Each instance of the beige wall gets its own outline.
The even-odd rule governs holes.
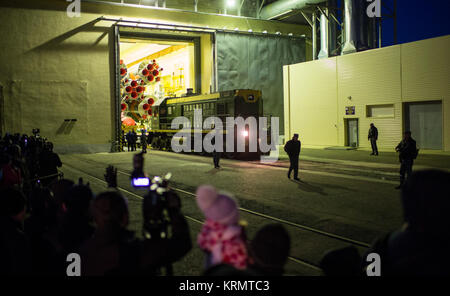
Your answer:
[[[111,90],[113,86],[110,75],[109,34],[111,28],[98,24],[89,24],[96,16],[84,13],[80,18],[68,19],[65,13],[50,11],[33,11],[25,9],[16,9],[2,8],[1,14],[3,25],[0,30],[1,49],[0,54],[0,84],[4,86],[4,103],[5,131],[30,134],[33,127],[41,128],[41,134],[57,144],[55,148],[61,150],[70,149],[82,151],[106,151],[111,146],[107,143],[112,137],[112,115]],[[78,119],[72,124],[68,124],[64,119]]]
[[[450,43],[450,35],[440,37],[402,45],[402,96],[404,102],[435,100],[442,100],[443,120],[443,145],[445,150],[450,151],[450,57],[449,53]]]
[[[337,107],[337,101],[336,94],[337,90],[336,67],[336,58],[321,60],[302,63],[285,67],[285,71],[289,72],[289,90],[284,92],[290,94],[290,100],[285,106],[285,114],[288,107],[291,111],[290,116],[284,116],[290,120],[284,125],[291,127],[289,132],[284,134],[286,138],[291,138],[293,133],[298,133],[304,143],[309,143],[312,145],[337,145],[337,119],[336,115]],[[320,87],[310,87],[317,84]]]
[[[31,133],[32,128],[39,127],[42,135],[55,143],[55,149],[62,151],[93,152],[110,150],[110,142],[114,137],[114,62],[113,55],[114,41],[112,28],[113,22],[95,21],[99,17],[104,16],[172,24],[180,24],[196,26],[207,26],[211,28],[236,27],[244,31],[251,29],[255,32],[266,30],[271,33],[279,31],[283,34],[291,33],[308,35],[310,30],[307,26],[290,25],[277,22],[166,10],[144,9],[82,2],[81,17],[69,18],[66,13],[68,2],[61,0],[24,0],[22,1],[0,1],[0,12],[3,24],[0,28],[0,89],[4,92],[0,96],[3,100],[1,124],[2,131],[26,133]],[[210,35],[201,34],[202,54],[202,92],[209,92],[213,66]],[[69,124],[63,119],[77,119],[77,121]]]
[[[414,101],[443,100],[443,149],[450,151],[450,137],[447,133],[450,129],[450,65],[448,51],[450,44],[450,35],[437,38],[346,55],[332,58],[285,66],[285,116],[291,120],[286,123],[287,135],[299,130],[305,146],[345,146],[345,118],[359,118],[359,147],[366,148],[371,147],[367,137],[369,125],[372,121],[378,128],[380,135],[378,145],[383,149],[392,149],[402,137],[403,127],[403,103]],[[394,104],[394,115],[390,117],[372,118],[367,116],[366,108],[370,105],[382,105],[385,104]],[[356,114],[345,116],[345,106],[355,106]],[[334,122],[337,128],[330,128]]]
[[[394,46],[381,49],[376,49],[364,52],[340,56],[337,58],[338,102],[338,145],[342,147],[345,143],[344,118],[358,118],[359,122],[359,147],[370,147],[370,143],[367,139],[368,130],[371,122],[377,127],[380,135],[378,143],[379,147],[394,147],[398,142],[402,131],[401,104],[400,63],[400,46]],[[391,118],[371,118],[366,116],[366,105],[394,104],[395,116]],[[345,106],[355,106],[355,115],[349,116],[345,115]]]

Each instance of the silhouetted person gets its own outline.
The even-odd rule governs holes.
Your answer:
[[[130,131],[126,134],[125,139],[126,137],[127,147],[127,151],[129,152],[130,150],[133,151],[132,148],[132,137],[133,139],[131,131]]]
[[[368,134],[368,140],[370,140],[372,151],[371,155],[378,155],[377,141],[378,137],[378,129],[373,125],[375,124],[371,123],[370,126]]]
[[[135,131],[133,130],[131,134],[132,142],[132,151],[136,151],[137,147],[136,149],[137,141],[138,137]]]
[[[431,276],[435,275],[444,276],[450,276],[450,258],[447,253],[450,248],[450,238],[449,234],[450,224],[449,214],[450,210],[450,173],[437,170],[426,170],[413,173],[402,188],[401,196],[404,220],[402,227],[395,231],[376,241],[368,253],[375,252],[381,256],[381,275],[422,275]]]
[[[25,221],[24,226],[24,230],[30,240],[32,249],[33,273],[37,275],[53,275],[62,274],[64,268],[61,245],[57,239],[58,228],[57,213],[57,205],[49,189],[36,187],[30,194],[31,214]]]
[[[395,149],[399,154],[399,160],[401,164],[400,169],[400,185],[395,188],[400,189],[403,185],[405,181],[412,173],[412,169],[414,160],[417,156],[418,151],[416,145],[416,140],[412,139],[410,131],[405,131],[403,140],[397,145]]]
[[[91,237],[94,232],[94,228],[92,224],[92,217],[90,211],[90,205],[93,198],[93,194],[88,184],[84,185],[81,178],[80,179],[78,185],[73,186],[69,191],[65,200],[64,204],[67,210],[63,218],[60,236],[60,240],[65,254],[79,251],[81,244]]]
[[[29,274],[31,273],[32,261],[30,244],[28,239],[23,231],[23,222],[25,218],[25,198],[21,192],[12,188],[8,188],[0,191],[0,274],[20,275]]]
[[[220,162],[221,152],[216,150],[215,146],[212,152],[214,167],[217,169],[221,168],[220,167]],[[214,147],[215,143],[215,137],[213,137],[211,141],[211,143]]]
[[[168,210],[172,226],[172,237],[165,239],[153,239],[139,240],[134,236],[134,232],[127,230],[129,215],[127,200],[117,191],[108,191],[98,195],[91,206],[97,228],[94,235],[82,246],[80,254],[82,262],[82,275],[127,275],[149,273],[156,273],[160,267],[178,260],[191,249],[191,243],[188,225],[178,206],[174,207],[171,199],[168,200]],[[179,204],[179,200],[175,203]]]
[[[291,243],[289,234],[281,224],[269,224],[259,229],[249,246],[249,266],[248,271],[256,275],[273,276],[279,276],[283,274],[284,270],[284,266],[287,262],[290,251],[290,245]]]
[[[141,138],[142,152],[145,153],[147,152],[147,136],[145,132],[145,130],[143,130],[142,133]]]
[[[1,174],[0,183],[0,189],[5,188],[11,187],[15,187],[20,188],[22,184],[23,180],[22,175],[20,168],[15,165],[13,161],[13,157],[5,153],[0,155],[0,170]]]
[[[301,149],[301,142],[298,140],[299,136],[298,134],[294,134],[292,139],[287,142],[284,147],[285,152],[289,155],[290,165],[288,173],[289,180],[291,176],[291,172],[294,171],[294,180],[300,180],[298,177],[298,169],[299,157]]]
[[[360,256],[357,248],[353,246],[349,246],[329,251],[325,254],[320,263],[320,266],[325,276],[363,276],[363,271],[361,267],[362,258]]]
[[[40,153],[39,158],[39,163],[40,167],[39,171],[39,175],[42,179],[41,178],[41,183],[45,186],[49,185],[57,180],[58,169],[57,168],[62,166],[62,162],[57,154],[53,152],[53,145],[50,141],[44,146],[44,150]],[[52,177],[46,177],[50,175]]]

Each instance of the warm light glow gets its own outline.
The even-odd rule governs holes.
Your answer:
[[[242,134],[244,137],[248,137],[248,133],[249,134],[247,130],[246,130],[242,132]]]
[[[227,0],[227,7],[234,7],[236,5],[236,1],[234,0]]]

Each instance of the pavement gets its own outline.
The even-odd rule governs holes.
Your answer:
[[[152,175],[163,175],[168,172],[172,173],[171,186],[181,190],[184,214],[189,217],[192,239],[194,243],[204,217],[196,204],[193,194],[200,184],[211,184],[234,195],[242,209],[268,215],[294,223],[370,244],[377,237],[400,226],[402,222],[402,214],[399,191],[394,189],[398,182],[398,166],[395,162],[395,154],[370,158],[365,151],[330,151],[304,148],[300,160],[300,182],[287,179],[287,162],[285,154],[278,162],[269,165],[256,161],[221,160],[221,169],[213,169],[212,158],[188,153],[182,154],[150,150],[145,156],[145,171]],[[133,188],[130,183],[130,173],[132,169],[132,152],[117,153],[73,154],[62,155],[64,177],[75,180],[81,177],[90,182],[95,194],[105,190],[104,177],[105,169],[110,163],[119,169],[118,182],[122,192],[129,199],[130,217],[130,229],[140,233],[142,228],[142,197],[144,192]],[[292,239],[291,255],[317,266],[327,250],[349,245],[344,242],[290,225],[284,224]],[[176,275],[197,275],[201,273],[203,258],[202,250],[195,246],[193,250],[182,260],[176,264]],[[248,222],[247,233],[250,240],[261,226],[275,221],[241,210],[241,218]],[[319,275],[318,270],[290,260],[287,266],[287,273],[294,275]],[[365,248],[359,248],[361,255]]]
[[[337,164],[352,167],[362,167],[370,169],[397,172],[399,168],[398,152],[380,151],[378,156],[370,155],[371,151],[365,149],[349,150],[343,150],[319,148],[302,148],[300,158],[300,162],[305,161],[320,163]],[[419,155],[414,164],[414,169],[438,169],[445,170],[450,172],[450,153],[433,151],[419,151]],[[288,166],[288,157],[284,151],[282,145],[279,148],[279,161],[272,165]]]

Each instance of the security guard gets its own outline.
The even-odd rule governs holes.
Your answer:
[[[405,184],[405,179],[409,178],[412,173],[413,162],[416,158],[419,150],[417,149],[416,142],[411,136],[411,131],[405,131],[403,140],[397,145],[395,149],[399,154],[399,160],[401,164],[400,171],[400,185],[395,188],[399,189]]]
[[[375,127],[373,123],[372,124],[371,122],[370,127],[368,134],[368,140],[370,140],[372,151],[371,155],[375,155],[378,156],[377,142],[378,136],[378,131],[376,127]]]
[[[288,177],[290,180],[291,172],[294,171],[294,180],[301,181],[298,177],[298,169],[299,157],[301,149],[301,142],[298,140],[299,136],[298,134],[294,134],[292,139],[287,142],[284,147],[285,152],[288,154],[290,161],[290,165],[288,173]]]

